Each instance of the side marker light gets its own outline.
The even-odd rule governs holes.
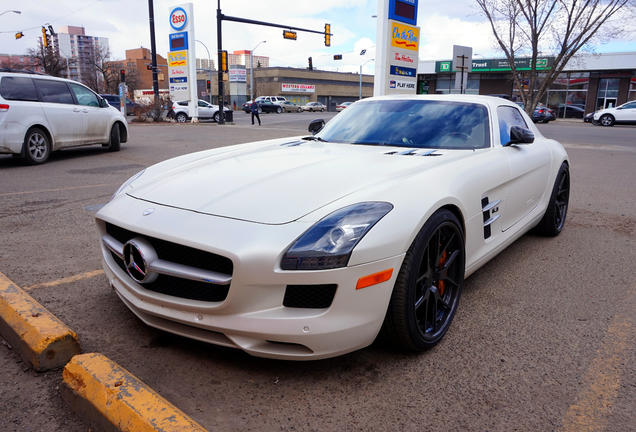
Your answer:
[[[390,279],[393,273],[393,269],[388,269],[383,271],[366,276],[359,279],[356,286],[356,289],[360,289],[384,282]]]

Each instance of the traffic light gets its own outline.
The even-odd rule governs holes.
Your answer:
[[[48,25],[48,29],[51,36],[55,36],[57,34],[54,31],[53,27],[50,25]]]
[[[42,43],[44,48],[48,48],[49,43],[48,38],[48,36],[46,32],[46,29],[43,25],[41,30],[42,32]]]
[[[336,60],[342,60],[343,57],[342,54],[337,54],[333,56],[333,59]]]
[[[331,36],[330,28],[330,24],[325,24],[325,29],[324,38],[325,46],[330,46],[331,44],[330,40]]]
[[[151,71],[152,70],[152,66],[151,64],[147,64],[146,67],[146,69]]]
[[[289,30],[283,30],[283,35],[284,39],[298,40],[297,39],[297,33],[293,31]]]
[[[24,36],[23,32],[17,32],[15,35],[15,39],[19,39],[23,37],[24,37]]]
[[[211,91],[211,80],[207,80],[207,82],[206,87],[208,91]]]
[[[125,69],[121,69],[120,72],[120,82],[125,82]]]
[[[313,68],[312,57],[308,57],[308,68],[309,70],[313,70]]]
[[[224,72],[228,72],[228,54],[225,50],[221,52],[221,71]]]

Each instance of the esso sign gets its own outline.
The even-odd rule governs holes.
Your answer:
[[[178,30],[182,30],[186,26],[187,20],[187,15],[184,9],[180,7],[178,7],[171,11],[170,18],[170,24],[173,29]]]

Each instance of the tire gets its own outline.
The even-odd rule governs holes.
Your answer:
[[[324,112],[324,108],[321,108],[320,111],[323,112]]]
[[[276,110],[276,111],[278,114],[282,113],[282,108],[279,106]]]
[[[178,123],[186,123],[187,119],[187,115],[184,113],[180,113],[176,114],[175,118]]]
[[[111,129],[110,134],[109,142],[105,149],[109,152],[116,152],[120,150],[121,144],[120,127],[116,124],[114,124]]]
[[[599,123],[603,126],[609,127],[614,125],[615,121],[615,117],[610,114],[603,114],[599,119]]]
[[[549,236],[557,236],[562,230],[565,223],[569,201],[570,178],[568,164],[563,162],[557,174],[548,205],[543,217],[539,223],[535,228],[535,232],[540,235]]]
[[[23,157],[25,162],[32,165],[41,164],[47,161],[51,152],[51,144],[47,134],[40,128],[31,128],[26,134],[23,146]]]
[[[464,237],[460,222],[453,213],[445,209],[440,209],[429,218],[408,250],[396,280],[382,330],[382,336],[401,349],[409,351],[422,351],[433,347],[443,338],[451,323],[458,306],[464,281],[465,259]]]
[[[217,111],[218,112],[214,113],[213,118],[212,116],[213,121],[218,123],[219,119],[219,112]]]

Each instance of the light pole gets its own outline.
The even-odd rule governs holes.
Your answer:
[[[205,88],[208,92],[209,98],[209,103],[212,104],[212,88],[211,90],[212,84],[212,78],[211,59],[210,54],[208,49],[204,43],[198,40],[194,41],[201,43],[199,44],[203,45],[206,50],[208,57],[208,73],[210,84],[210,89]]]
[[[362,67],[366,64],[370,62],[376,60],[374,59],[370,59],[365,62],[361,64],[360,63],[359,82],[359,100],[362,99]]]
[[[7,11],[0,12],[0,15],[5,15],[3,14],[10,13],[21,14],[21,11],[17,10],[5,10]]]
[[[253,53],[256,48],[262,44],[268,42],[266,40],[259,42],[250,52],[250,96],[252,103],[254,102],[253,79],[254,72],[253,69],[254,69],[253,62]]]

